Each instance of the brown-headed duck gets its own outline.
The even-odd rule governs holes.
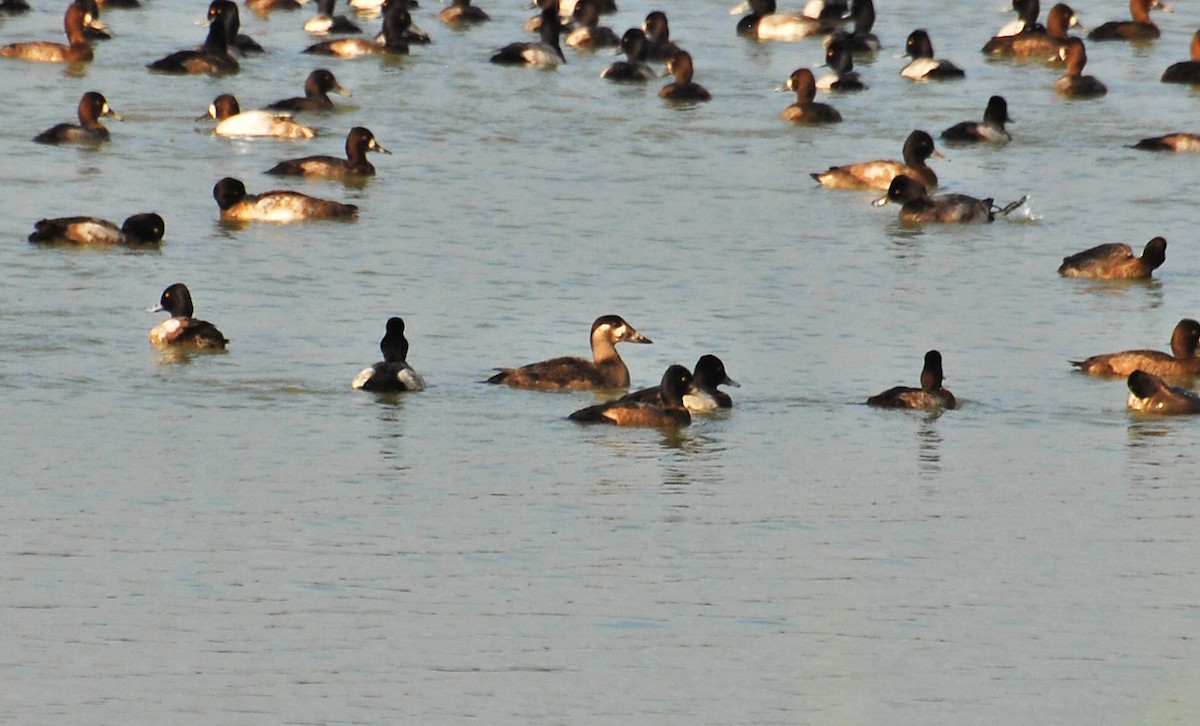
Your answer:
[[[1071,37],[1059,52],[1062,59],[1066,61],[1067,65],[1066,73],[1053,83],[1054,90],[1065,97],[1082,99],[1099,97],[1107,94],[1107,87],[1092,75],[1083,75],[1083,70],[1087,61],[1086,50],[1082,39]]]
[[[686,51],[680,51],[667,63],[667,69],[674,76],[674,81],[665,85],[658,93],[659,97],[670,101],[689,102],[707,101],[711,100],[711,94],[702,86],[693,81],[694,67],[691,55]]]
[[[106,141],[111,137],[108,129],[100,123],[100,117],[108,117],[118,121],[122,120],[121,116],[110,108],[104,96],[98,92],[90,91],[81,96],[77,109],[79,124],[60,123],[33,137],[35,142],[47,144],[73,143],[94,144]]]
[[[489,15],[483,10],[473,5],[471,0],[452,0],[451,4],[439,12],[438,16],[441,21],[453,26],[462,26],[490,21]]]
[[[691,416],[683,400],[692,385],[692,375],[684,366],[672,365],[665,372],[660,382],[658,401],[648,402],[624,398],[578,410],[569,415],[569,419],[581,423],[601,423],[620,426],[639,427],[681,427],[691,424]]]
[[[230,94],[222,94],[216,98],[207,110],[207,117],[218,121],[214,131],[216,135],[228,137],[270,137],[288,139],[305,139],[312,138],[317,134],[315,129],[298,123],[288,116],[275,114],[259,109],[242,111],[236,98]]]
[[[840,113],[830,105],[815,102],[816,84],[813,74],[808,68],[801,68],[796,70],[789,76],[785,88],[796,92],[797,100],[782,111],[780,115],[781,120],[805,124],[818,124],[837,123],[843,121]]]
[[[328,94],[332,92],[348,98],[353,95],[350,91],[341,86],[332,72],[323,68],[318,68],[310,72],[304,84],[305,95],[301,97],[292,97],[274,102],[266,106],[267,110],[299,112],[330,112],[337,109]]]
[[[1171,65],[1166,69],[1161,77],[1161,82],[1168,83],[1181,83],[1196,84],[1200,83],[1200,31],[1196,31],[1192,38],[1190,46],[1190,60],[1177,62]]]
[[[1172,8],[1159,0],[1130,0],[1129,5],[1131,20],[1105,22],[1088,33],[1087,39],[1095,41],[1122,40],[1150,40],[1160,37],[1160,31],[1150,17],[1149,12],[1154,9],[1160,9],[1164,12],[1172,12]]]
[[[502,384],[517,388],[548,390],[585,390],[627,388],[630,382],[628,369],[615,348],[618,342],[648,344],[652,342],[617,315],[605,315],[596,319],[592,326],[590,336],[593,361],[578,357],[560,357],[515,368],[505,368],[486,380],[492,384]]]
[[[953,142],[972,143],[1004,143],[1011,140],[1011,136],[1005,128],[1005,124],[1014,120],[1008,116],[1008,108],[1006,100],[1001,96],[996,95],[990,97],[984,112],[982,121],[962,121],[944,130],[940,135],[942,139]]]
[[[1200,323],[1193,319],[1182,319],[1173,330],[1170,343],[1171,353],[1149,349],[1140,349],[1093,356],[1081,361],[1070,361],[1071,365],[1089,375],[1102,376],[1127,376],[1139,369],[1157,376],[1176,377],[1191,377],[1200,375],[1200,357],[1196,356],[1197,347],[1200,343]]]
[[[942,356],[938,350],[929,350],[924,357],[924,363],[920,378],[921,388],[897,386],[866,399],[868,405],[885,408],[918,409],[933,410],[954,409],[958,406],[955,396],[942,385],[944,381]]]
[[[903,162],[888,160],[878,160],[831,167],[825,171],[809,175],[825,187],[834,189],[887,191],[894,177],[905,175],[922,183],[929,190],[936,188],[938,181],[936,173],[926,162],[930,157],[945,158],[935,147],[932,137],[925,131],[913,130],[906,139],[902,154]]]
[[[91,15],[82,3],[72,2],[65,10],[63,23],[68,44],[46,41],[35,41],[11,44],[0,46],[0,57],[4,57],[36,62],[67,63],[78,63],[92,61],[93,52],[85,31],[86,27],[91,20]]]
[[[660,62],[666,62],[682,49],[670,40],[670,32],[668,18],[664,12],[656,10],[648,13],[643,22],[642,29],[646,35],[648,42],[647,56],[649,61]]]
[[[1061,62],[1058,54],[1069,38],[1068,32],[1070,28],[1077,27],[1081,28],[1077,16],[1071,7],[1059,2],[1050,10],[1045,28],[1038,27],[1015,35],[994,37],[982,48],[982,52],[999,57],[1036,58],[1055,63]]]
[[[626,55],[626,61],[617,61],[601,72],[601,78],[613,81],[624,82],[643,82],[655,79],[657,75],[647,62],[648,58],[648,42],[644,31],[638,28],[630,28],[621,38],[621,48]]]
[[[1176,386],[1170,386],[1159,377],[1141,370],[1135,370],[1128,376],[1127,385],[1130,392],[1126,403],[1130,410],[1148,414],[1179,415],[1200,413],[1200,396],[1193,392]]]
[[[358,206],[312,197],[298,192],[286,190],[274,190],[252,195],[248,194],[243,183],[236,179],[225,177],[214,186],[213,195],[219,207],[221,220],[229,222],[263,221],[285,223],[297,221],[352,218],[357,215]]]
[[[346,159],[325,155],[317,155],[287,160],[277,164],[266,172],[267,174],[317,177],[340,178],[362,177],[375,175],[375,168],[366,156],[368,152],[391,153],[377,142],[372,132],[364,127],[353,127],[347,134],[345,145]]]
[[[611,28],[599,25],[600,13],[597,0],[578,0],[573,13],[576,28],[568,34],[564,42],[568,46],[582,50],[594,50],[600,48],[620,46],[620,39]]]
[[[1107,280],[1149,279],[1154,271],[1164,263],[1167,243],[1163,237],[1155,237],[1146,243],[1141,258],[1136,257],[1128,243],[1111,243],[1099,245],[1064,258],[1058,272],[1061,276]]]

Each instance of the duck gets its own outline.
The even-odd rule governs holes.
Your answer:
[[[917,224],[922,223],[991,223],[997,214],[1006,215],[1026,201],[1026,196],[1000,208],[996,207],[991,198],[979,199],[963,194],[947,194],[930,197],[924,184],[901,174],[893,179],[886,194],[873,202],[873,206],[882,206],[890,201],[902,205],[898,219],[903,223]]]
[[[334,15],[334,8],[336,0],[316,0],[317,12],[315,16],[304,23],[303,28],[308,33],[320,36],[331,34],[361,34],[363,29],[343,15]]]
[[[941,353],[937,349],[925,352],[923,368],[920,377],[920,388],[900,386],[894,387],[867,399],[867,405],[885,408],[920,409],[935,411],[946,409],[957,409],[957,401],[954,395],[944,387],[943,361]]]
[[[1193,319],[1186,318],[1179,321],[1173,330],[1170,343],[1171,353],[1148,349],[1129,350],[1116,353],[1097,355],[1078,361],[1070,361],[1071,365],[1088,375],[1109,377],[1116,376],[1125,377],[1138,369],[1157,376],[1174,377],[1191,377],[1200,375],[1200,357],[1196,356],[1197,347],[1200,343],[1200,323]]]
[[[166,288],[161,295],[158,305],[150,308],[150,312],[166,311],[172,316],[150,330],[149,337],[150,343],[156,346],[171,346],[204,349],[224,350],[229,341],[212,323],[193,318],[194,307],[190,292],[184,283],[175,283]]]
[[[355,178],[375,175],[375,168],[366,157],[367,152],[372,151],[387,154],[391,153],[377,142],[372,132],[364,127],[355,126],[348,132],[345,143],[346,159],[325,155],[317,155],[288,160],[278,163],[265,173],[275,175],[338,178]]]
[[[113,245],[143,246],[160,243],[165,233],[165,222],[157,213],[143,213],[130,216],[119,226],[110,221],[94,217],[82,216],[42,219],[35,223],[34,230],[28,237],[29,242],[46,244]]]
[[[662,62],[669,61],[680,49],[670,38],[669,20],[664,12],[656,10],[647,14],[643,22],[642,28],[648,40],[647,61]]]
[[[1178,132],[1157,137],[1145,138],[1136,143],[1133,148],[1141,150],[1184,152],[1200,152],[1200,135],[1189,133]]]
[[[621,40],[611,28],[599,25],[600,15],[598,4],[596,0],[578,0],[573,12],[576,28],[567,35],[565,42],[568,46],[583,50],[594,50],[598,48],[619,46]]]
[[[853,70],[853,59],[849,45],[839,39],[827,44],[825,50],[825,63],[832,71],[816,81],[816,89],[849,92],[868,90],[868,87],[859,74]]]
[[[542,11],[540,16],[542,20],[539,30],[540,42],[516,42],[506,45],[491,56],[490,62],[502,65],[517,65],[545,69],[553,69],[566,61],[559,43],[560,28],[558,2],[550,2]]]
[[[1168,83],[1177,83],[1200,84],[1200,29],[1192,37],[1190,48],[1190,60],[1177,62],[1169,66],[1161,76],[1161,82]]]
[[[302,3],[298,0],[245,0],[246,8],[258,16],[264,18],[274,11],[292,11],[300,9]]]
[[[351,389],[381,392],[413,392],[425,390],[426,386],[422,376],[409,365],[406,360],[409,348],[409,344],[405,336],[405,322],[399,317],[390,317],[386,324],[386,332],[380,343],[383,360],[362,370],[351,382]]]
[[[10,58],[36,62],[65,63],[81,63],[93,60],[93,51],[85,32],[86,27],[92,19],[91,15],[81,3],[72,2],[66,9],[63,22],[68,44],[45,41],[37,41],[9,44],[0,47],[0,57]]]
[[[438,16],[441,21],[450,25],[465,25],[482,23],[490,20],[490,16],[483,10],[473,5],[471,0],[452,0],[451,4],[439,12]]]
[[[1010,37],[1026,32],[1033,32],[1038,26],[1037,19],[1040,12],[1040,4],[1038,0],[1013,0],[1012,8],[1018,15],[1017,19],[1006,24],[997,31],[994,37]]]
[[[779,115],[782,120],[796,123],[811,124],[841,123],[842,118],[839,112],[827,104],[815,102],[816,82],[812,73],[807,67],[794,70],[787,80],[786,89],[796,91],[797,101],[789,106]]]
[[[853,54],[867,54],[876,52],[882,47],[878,38],[872,31],[876,18],[874,5],[872,0],[853,0],[851,7],[851,16],[854,22],[853,31],[840,30],[831,34],[827,39],[827,45],[836,42],[842,42]]]
[[[327,69],[319,68],[310,72],[304,83],[304,96],[287,98],[272,103],[266,106],[266,110],[296,112],[331,112],[337,109],[328,94],[332,92],[345,97],[352,97],[352,93],[340,85],[333,73]]]
[[[1053,83],[1054,90],[1065,97],[1082,99],[1099,97],[1107,94],[1107,89],[1104,84],[1093,76],[1082,74],[1087,61],[1086,51],[1083,41],[1078,38],[1072,37],[1060,51],[1060,57],[1068,63],[1066,73]]]
[[[180,75],[191,74],[206,74],[216,76],[235,74],[240,70],[238,62],[228,51],[225,17],[228,11],[222,6],[218,6],[214,14],[210,14],[208,34],[204,43],[199,49],[181,50],[148,64],[148,68],[155,72]]]
[[[0,0],[0,13],[8,15],[13,15],[22,14],[29,11],[30,7],[25,0]]]
[[[618,315],[605,315],[596,319],[591,328],[590,337],[593,361],[578,357],[559,357],[515,368],[501,368],[499,372],[487,379],[487,383],[507,385],[514,388],[545,390],[595,390],[627,388],[630,382],[628,369],[615,348],[621,342],[648,344],[653,343]]]
[[[277,190],[250,195],[240,180],[228,177],[217,182],[212,192],[219,208],[221,220],[231,222],[261,221],[287,223],[296,221],[351,218],[357,215],[358,206],[312,197],[295,191]]]
[[[691,422],[691,416],[683,401],[685,395],[692,385],[692,374],[682,365],[670,365],[660,381],[658,400],[649,402],[624,398],[584,408],[571,413],[568,418],[579,423],[600,423],[619,426],[636,427],[670,428],[688,426]]]
[[[1129,9],[1133,20],[1113,21],[1103,23],[1088,33],[1087,38],[1094,41],[1127,40],[1137,41],[1157,39],[1160,35],[1160,31],[1148,14],[1154,9],[1160,9],[1164,12],[1172,12],[1172,8],[1159,0],[1129,0]]]
[[[383,7],[385,22],[388,15],[395,14],[401,27],[400,35],[405,42],[411,45],[431,44],[432,40],[430,36],[413,23],[409,9],[403,0],[385,0]],[[376,37],[376,42],[382,44],[388,40],[382,30]]]
[[[342,38],[325,41],[307,47],[302,52],[308,54],[327,55],[343,58],[354,58],[366,55],[405,55],[409,53],[409,44],[407,34],[412,25],[411,16],[401,2],[396,2],[386,5],[382,23],[382,38],[371,39],[355,38]]]
[[[879,160],[831,167],[823,172],[809,174],[825,188],[838,189],[887,191],[895,177],[902,174],[919,181],[929,190],[936,188],[938,181],[936,173],[926,163],[930,156],[946,159],[935,147],[932,137],[925,131],[913,130],[904,143],[902,155],[903,161]]]
[[[690,413],[707,413],[720,409],[729,409],[733,405],[731,397],[725,392],[718,389],[719,385],[741,386],[727,375],[723,361],[715,355],[707,354],[700,357],[692,371],[692,387],[683,397],[683,404]],[[634,401],[649,403],[661,403],[661,386],[654,386],[624,395],[621,400]]]
[[[807,0],[801,12],[803,16],[836,25],[847,21],[849,13],[849,3],[845,0]]]
[[[629,28],[621,38],[620,47],[626,55],[626,61],[616,61],[601,72],[600,77],[607,80],[623,82],[643,82],[651,80],[658,76],[648,64],[648,40],[644,31],[638,28]]]
[[[264,48],[256,41],[247,35],[240,33],[240,15],[237,5],[231,0],[212,0],[207,12],[208,22],[221,22],[224,27],[227,45],[244,55],[264,53]]]
[[[941,133],[940,138],[948,141],[966,143],[1005,143],[1011,140],[1011,134],[1005,129],[1005,124],[1014,121],[1009,115],[1006,99],[998,95],[993,95],[989,99],[981,121],[962,121],[946,129]]]
[[[523,31],[536,35],[540,34],[543,18],[548,17],[544,12],[552,8],[557,16],[561,34],[569,32],[573,29],[573,11],[576,4],[574,0],[535,0],[529,4],[529,7],[538,9],[538,13],[529,19],[523,26]]]
[[[84,29],[85,36],[91,41],[98,41],[109,40],[113,37],[108,31],[107,27],[100,19],[100,12],[96,0],[74,0],[76,3],[81,4],[90,17]]]
[[[795,41],[814,35],[826,33],[834,29],[828,23],[799,14],[777,13],[775,0],[748,0],[731,10],[731,14],[743,12],[748,8],[751,12],[738,22],[736,28],[738,34],[769,41]]]
[[[688,102],[711,101],[711,94],[702,86],[692,81],[694,70],[692,56],[686,51],[680,51],[667,63],[667,69],[674,76],[674,81],[667,84],[659,90],[659,97],[671,101]]]
[[[911,80],[939,80],[956,79],[965,77],[965,72],[953,63],[947,60],[936,59],[928,33],[922,29],[918,29],[911,32],[907,38],[905,46],[905,55],[913,59],[901,70],[900,75]]]
[[[1200,414],[1200,396],[1193,392],[1180,387],[1168,385],[1159,377],[1141,370],[1135,370],[1127,377],[1127,386],[1130,392],[1127,401],[1127,406],[1130,410],[1145,413],[1171,415]]]
[[[303,125],[284,115],[280,115],[257,109],[242,112],[236,98],[230,94],[221,94],[210,105],[204,118],[212,118],[218,122],[214,130],[215,135],[227,137],[270,137],[286,139],[312,139],[317,133],[314,128]]]
[[[1037,26],[1033,29],[1016,35],[995,37],[988,41],[982,49],[983,53],[999,57],[1029,58],[1033,57],[1056,63],[1060,62],[1059,51],[1070,38],[1068,33],[1071,28],[1082,28],[1075,12],[1071,7],[1063,3],[1057,3],[1048,14],[1045,27]]]
[[[1130,245],[1123,243],[1111,243],[1099,245],[1063,258],[1063,263],[1057,270],[1060,276],[1108,280],[1150,279],[1154,270],[1164,264],[1167,242],[1163,237],[1157,236],[1146,243],[1141,258],[1135,256]]]
[[[100,121],[100,117],[108,117],[119,121],[123,118],[114,110],[110,108],[106,99],[102,94],[90,90],[81,97],[77,109],[79,124],[60,123],[42,132],[34,137],[33,141],[45,144],[73,143],[94,144],[106,141],[111,137],[109,131]]]

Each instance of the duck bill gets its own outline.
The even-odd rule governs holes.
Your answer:
[[[886,194],[885,195],[872,201],[872,205],[876,207],[880,207],[886,205],[889,200]]]
[[[345,87],[337,86],[330,90],[344,97],[352,97],[353,95],[349,90],[344,88]]]
[[[146,309],[146,313],[147,312],[153,313],[165,311],[161,304],[156,304]]]
[[[731,378],[726,376],[722,382],[722,384],[740,388],[740,384]]]

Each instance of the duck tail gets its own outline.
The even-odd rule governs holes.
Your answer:
[[[1020,198],[1002,207],[997,208],[993,211],[1000,215],[1007,215],[1024,204],[1028,199],[1028,195],[1025,195]]]

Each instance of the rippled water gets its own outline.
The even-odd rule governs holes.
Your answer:
[[[873,89],[831,99],[847,120],[837,128],[797,129],[776,119],[789,97],[771,92],[795,67],[820,61],[819,43],[755,44],[735,37],[725,0],[664,6],[714,100],[694,108],[663,105],[650,88],[610,85],[596,78],[610,56],[574,54],[554,73],[491,67],[489,51],[522,37],[519,2],[483,3],[495,21],[464,33],[442,28],[430,2],[413,16],[436,40],[404,59],[327,62],[353,95],[310,142],[219,140],[193,121],[219,92],[234,91],[246,109],[295,93],[316,61],[300,54],[308,10],[243,23],[271,51],[228,79],[154,77],[144,64],[200,40],[203,6],[147,0],[144,9],[103,13],[116,35],[81,72],[4,60],[0,232],[4,482],[0,511],[5,721],[228,723],[1194,723],[1200,720],[1197,422],[1134,417],[1125,412],[1125,385],[1072,374],[1067,359],[1131,347],[1165,347],[1175,321],[1196,314],[1195,157],[1145,154],[1126,148],[1140,137],[1199,128],[1196,91],[1156,82],[1165,65],[1183,58],[1200,16],[1182,2],[1154,45],[1093,45],[1088,70],[1110,85],[1106,99],[1070,103],[1052,93],[1053,69],[985,60],[977,50],[1004,20],[994,3],[879,2],[882,53],[860,67]],[[656,344],[622,348],[636,386],[657,382],[665,365],[716,352],[739,382],[735,408],[678,433],[581,428],[563,419],[593,396],[512,391],[480,384],[492,368],[587,350],[587,326],[599,314],[620,313]],[[807,175],[836,163],[897,156],[905,134],[978,117],[991,93],[1008,97],[1015,141],[1003,148],[945,147],[942,188],[1006,200],[1032,195],[1019,214],[986,227],[904,229],[866,193],[820,191]],[[285,157],[340,151],[348,127],[365,124],[394,155],[372,157],[380,175],[360,187],[308,180],[285,186],[362,205],[355,223],[222,227],[209,191],[220,176],[239,176],[254,191],[286,185],[260,172]],[[23,242],[37,218],[90,213],[115,219],[152,209],[167,218],[167,241],[154,251],[39,248]],[[198,311],[233,340],[228,353],[165,360],[145,339],[160,316],[143,312],[175,280],[190,284]],[[1149,284],[1099,284],[1057,278],[1060,257],[1103,241],[1142,244],[1156,234],[1169,239],[1168,261]],[[355,372],[375,360],[388,316],[403,315],[427,393],[381,398],[348,389]],[[916,383],[923,351],[939,347],[962,409],[936,417],[870,410],[859,402],[890,385]],[[73,114],[80,94],[95,89],[126,117],[101,149],[49,148],[28,139]],[[928,27],[938,53],[968,69],[964,82],[920,85],[901,80],[896,53],[911,28]],[[58,36],[61,10],[40,5],[25,17],[0,19],[2,41]],[[659,5],[628,0],[605,22],[622,31]],[[1107,0],[1079,10],[1088,26],[1127,14],[1124,1]]]

